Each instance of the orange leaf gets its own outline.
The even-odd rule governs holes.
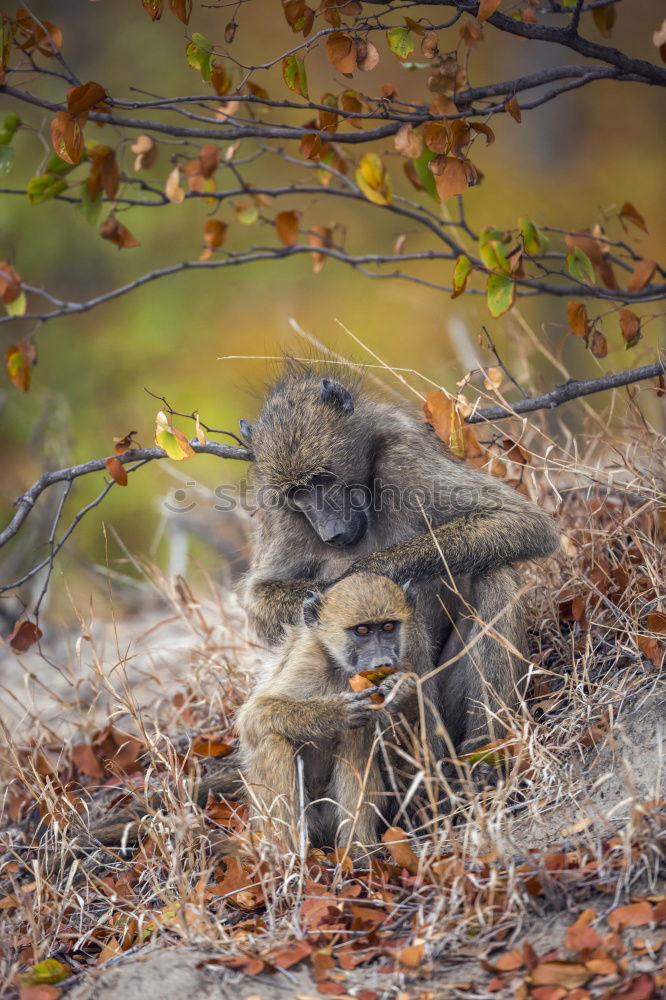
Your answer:
[[[228,227],[223,221],[216,219],[210,219],[205,223],[204,230],[204,241],[206,249],[202,253],[198,259],[205,260],[210,259],[214,250],[220,247],[224,241]]]
[[[436,176],[436,184],[437,192],[441,200],[445,200],[456,195],[463,194],[468,187],[476,184],[480,175],[469,159],[461,160],[455,157],[449,157],[443,171],[440,176]]]
[[[656,262],[649,259],[642,259],[636,265],[628,283],[628,291],[633,292],[637,292],[643,289],[650,281],[656,269]]]
[[[504,104],[504,111],[508,113],[517,123],[521,123],[522,119],[521,110],[517,98],[514,96]]]
[[[117,454],[123,454],[136,446],[133,437],[139,432],[135,431],[132,431],[123,437],[113,437],[114,445],[114,449]]]
[[[666,614],[658,611],[652,611],[647,616],[647,626],[649,631],[658,633],[662,635],[666,634]]]
[[[326,44],[327,56],[329,60],[336,70],[348,76],[352,74],[356,68],[357,62],[357,55],[355,42],[352,36],[344,32],[335,32],[328,36]]]
[[[18,344],[9,346],[6,353],[6,370],[12,384],[22,391],[27,392],[30,387],[32,368],[36,361],[37,354],[34,345],[20,340]]]
[[[102,238],[110,241],[116,245],[118,249],[135,247],[140,246],[139,242],[125,226],[117,220],[112,213],[101,225],[99,231]]]
[[[593,950],[601,945],[601,939],[597,933],[589,926],[590,922],[595,919],[597,915],[594,910],[588,909],[583,912],[578,918],[575,923],[568,927],[565,938],[565,943],[566,947],[575,952],[581,952],[589,950]]]
[[[4,304],[10,304],[16,300],[21,293],[21,278],[12,265],[5,261],[0,261],[0,298]]]
[[[438,438],[458,457],[464,457],[467,450],[466,446],[465,429],[462,417],[458,409],[450,399],[440,390],[432,390],[427,393],[423,406],[423,410],[426,421],[431,424]]]
[[[105,99],[107,95],[105,89],[99,84],[93,81],[89,81],[85,84],[70,88],[67,92],[67,101],[69,114],[73,116],[87,115],[90,110]]]
[[[645,219],[637,210],[633,204],[629,202],[623,204],[620,210],[619,215],[620,220],[624,226],[625,219],[632,222],[635,225],[647,233],[648,231]]]
[[[49,984],[41,984],[37,985],[29,985],[20,987],[18,995],[19,1000],[57,1000],[61,995],[61,989],[55,985]]]
[[[113,480],[120,486],[128,486],[128,478],[127,471],[117,457],[113,456],[106,459],[104,464]]]
[[[316,159],[321,155],[322,149],[322,142],[319,134],[314,132],[303,135],[300,141],[299,146],[302,155],[307,159]]]
[[[641,322],[639,317],[629,309],[623,308],[619,313],[620,326],[623,338],[627,348],[635,346],[641,338],[640,326]]]
[[[233,748],[228,744],[218,739],[201,738],[193,743],[192,748],[192,752],[197,755],[208,758],[217,758],[226,756],[233,752]]]
[[[416,944],[411,946],[404,948],[398,952],[398,958],[401,964],[408,968],[416,968],[422,963],[424,956],[424,944]]]
[[[401,868],[405,868],[412,874],[416,874],[418,867],[418,859],[410,846],[407,833],[399,827],[391,827],[386,830],[382,836],[382,841],[388,848],[394,860]]]
[[[211,177],[219,165],[220,154],[219,149],[214,145],[210,144],[206,144],[202,146],[199,159],[201,172],[204,178],[207,179]]]
[[[554,961],[539,962],[530,974],[530,981],[532,986],[546,986],[550,985],[563,987],[568,990],[584,985],[593,975],[583,964],[579,963],[553,960]]]
[[[642,900],[634,903],[619,907],[609,913],[607,917],[608,924],[615,930],[628,927],[638,927],[654,922],[654,913],[652,905],[646,900]]]
[[[80,160],[84,145],[83,132],[79,121],[67,112],[59,111],[51,123],[51,135],[53,148],[57,155],[66,162],[75,166]]]
[[[606,357],[608,353],[608,343],[605,335],[595,327],[592,332],[590,340],[590,350],[594,357],[601,358]]]
[[[630,982],[604,994],[604,1000],[649,1000],[656,999],[658,995],[654,977],[651,973],[642,973],[630,980]]]
[[[183,24],[187,25],[191,16],[193,0],[169,0],[169,4],[171,11],[177,19],[179,19]]]
[[[279,240],[286,246],[292,246],[296,245],[298,238],[298,227],[300,219],[300,212],[293,210],[289,210],[278,213],[275,220],[276,230]]]
[[[589,330],[589,321],[587,315],[585,303],[572,300],[567,303],[567,316],[570,329],[574,335],[585,338],[588,334]]]
[[[73,746],[71,750],[71,757],[72,761],[79,772],[93,778],[102,778],[104,771],[95,754],[93,747],[89,744],[84,743],[80,743]]]
[[[505,972],[517,970],[525,964],[525,959],[522,949],[516,949],[506,953],[493,962],[494,969]]]
[[[308,245],[314,248],[330,248],[332,241],[332,229],[316,225],[312,225],[309,230]],[[313,263],[313,270],[315,274],[320,273],[327,257],[316,249],[313,249],[312,253]]]
[[[492,16],[500,6],[501,0],[481,0],[477,14],[477,19],[479,22],[483,22]]]

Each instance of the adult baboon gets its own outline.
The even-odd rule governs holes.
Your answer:
[[[242,770],[248,786],[253,826],[275,841],[293,848],[298,846],[298,825],[302,809],[310,843],[316,846],[348,845],[353,856],[363,853],[377,840],[378,827],[389,806],[387,788],[375,742],[375,722],[385,714],[368,699],[373,690],[389,696],[385,706],[392,715],[405,715],[413,722],[418,714],[415,678],[404,658],[413,628],[413,612],[402,588],[384,577],[365,573],[353,574],[330,587],[323,597],[312,590],[306,595],[301,626],[287,626],[287,637],[275,660],[238,714]],[[378,669],[383,666],[400,668],[377,688],[353,693],[348,682],[357,671]],[[300,781],[296,759],[303,763]]]
[[[551,554],[559,543],[559,533],[550,516],[505,484],[455,460],[429,427],[408,410],[372,397],[360,378],[348,378],[345,385],[306,366],[288,362],[282,375],[270,388],[254,427],[241,420],[241,431],[255,454],[254,476],[260,505],[251,568],[244,586],[244,603],[257,636],[272,647],[283,637],[285,624],[298,622],[307,590],[321,589],[350,572],[371,572],[401,583],[411,579],[416,589],[415,631],[406,657],[420,675],[450,660],[423,688],[448,733],[447,744],[466,749],[501,734],[503,707],[515,707],[524,673],[525,630],[515,563]],[[430,744],[439,755],[446,754],[431,725]]]

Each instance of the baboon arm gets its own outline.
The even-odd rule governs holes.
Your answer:
[[[251,745],[256,745],[270,733],[280,737],[295,745],[317,740],[330,739],[338,735],[345,723],[342,704],[337,696],[309,698],[301,700],[270,696],[259,696],[248,701],[239,714],[238,721],[241,737]]]
[[[302,608],[307,591],[321,589],[327,585],[321,581],[310,579],[297,579],[281,580],[260,580],[252,582],[248,585],[245,602],[250,623],[259,638],[273,646],[282,639],[284,634],[284,626],[289,624],[296,625],[302,621]]]
[[[442,574],[446,566],[454,576],[462,573],[477,575],[499,566],[534,558],[546,557],[559,546],[559,532],[551,517],[533,505],[527,503],[515,509],[473,514],[457,518],[422,534],[381,551],[372,553],[355,562],[350,572],[364,571],[388,576],[398,583],[415,581]]]

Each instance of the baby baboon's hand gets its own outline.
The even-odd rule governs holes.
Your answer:
[[[358,692],[352,692],[340,694],[344,728],[351,729],[361,728],[369,722],[376,713],[369,696],[377,690],[375,687]]]
[[[398,672],[386,678],[377,689],[384,699],[383,708],[391,714],[396,715],[404,711],[408,703],[415,697],[417,689],[417,678],[402,672]]]

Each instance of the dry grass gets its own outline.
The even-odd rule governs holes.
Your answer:
[[[606,911],[637,890],[654,891],[663,872],[666,813],[661,796],[662,764],[654,759],[646,794],[618,735],[627,712],[640,713],[666,692],[662,663],[666,625],[666,485],[663,465],[664,441],[646,427],[627,429],[623,451],[593,438],[583,459],[535,427],[520,442],[530,450],[529,464],[506,462],[505,478],[523,477],[523,488],[549,502],[560,495],[559,517],[565,539],[561,554],[526,577],[534,612],[530,706],[514,717],[513,737],[495,753],[497,785],[480,793],[467,764],[461,766],[461,784],[444,789],[454,800],[451,813],[398,818],[410,840],[379,846],[369,865],[355,870],[344,851],[282,853],[246,834],[243,809],[210,802],[204,810],[195,804],[199,773],[215,763],[204,755],[221,749],[213,743],[195,755],[191,746],[204,737],[234,746],[233,715],[251,685],[252,671],[262,654],[244,639],[243,620],[233,600],[210,585],[207,595],[195,597],[181,580],[174,585],[144,566],[146,584],[167,604],[170,627],[179,629],[178,692],[160,677],[159,664],[142,661],[140,684],[133,652],[100,653],[90,624],[82,620],[78,651],[87,668],[92,695],[62,700],[68,721],[56,730],[33,721],[28,732],[6,732],[2,766],[6,814],[2,853],[5,882],[0,904],[3,985],[6,989],[20,971],[45,958],[59,957],[75,972],[160,941],[213,945],[222,962],[250,972],[296,961],[298,947],[325,951],[346,969],[376,956],[407,966],[472,945],[481,950],[527,924],[534,915],[600,898]],[[124,794],[146,802],[140,848],[80,851],[82,831],[119,808]],[[424,761],[414,798],[441,797],[442,776]],[[597,793],[605,782],[620,790],[606,809]],[[500,438],[487,439],[483,451],[497,461]],[[160,789],[162,804],[157,814],[145,789]],[[237,857],[221,854],[216,847],[232,838]],[[39,822],[47,824],[44,838],[35,846]]]

